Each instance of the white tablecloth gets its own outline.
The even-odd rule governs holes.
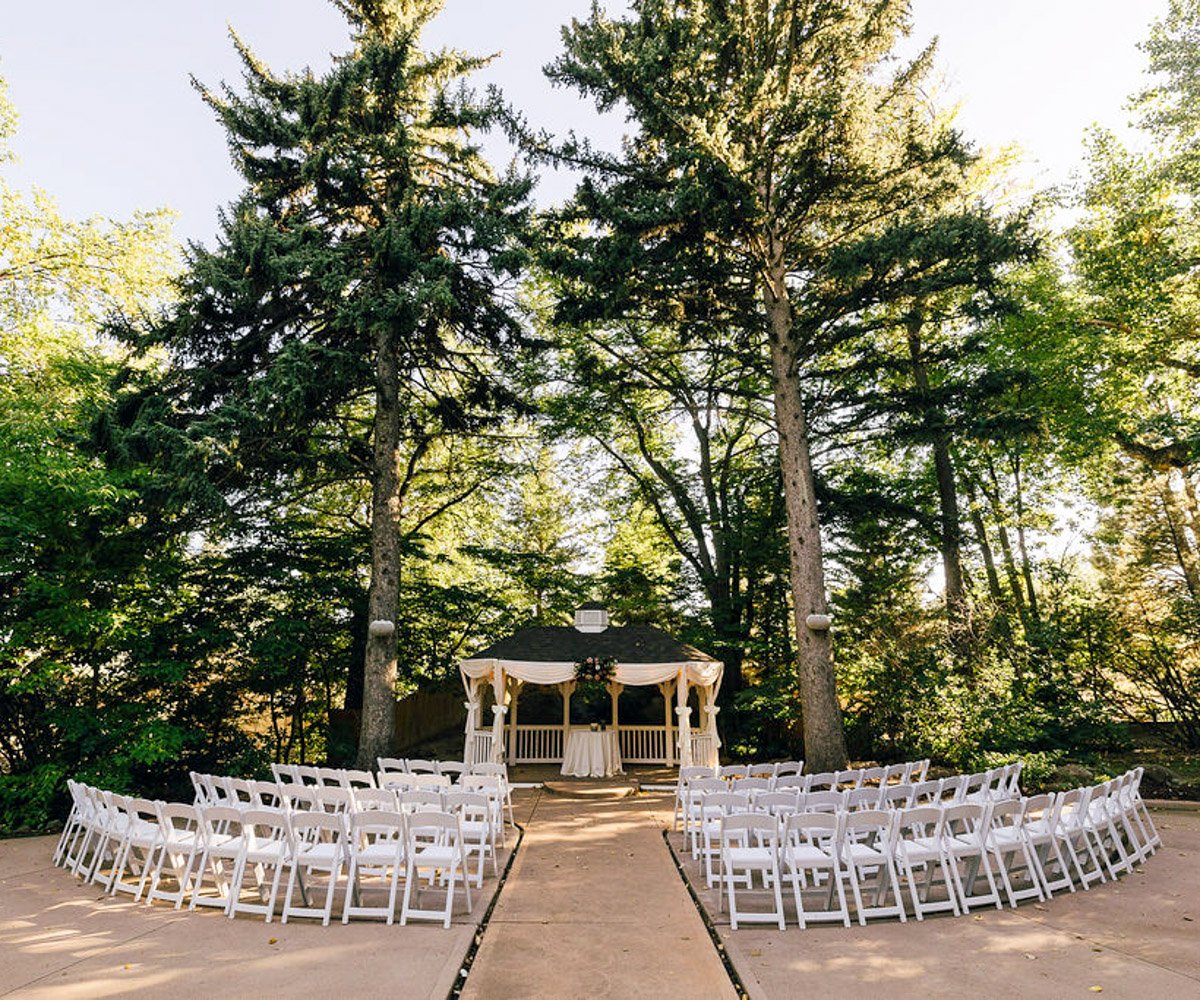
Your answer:
[[[586,730],[571,730],[568,735],[561,772],[564,776],[587,777],[604,777],[623,772],[618,736],[615,730],[594,731]]]

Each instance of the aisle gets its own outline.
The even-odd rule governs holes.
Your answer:
[[[642,997],[729,1000],[737,995],[665,846],[658,817],[669,816],[670,795],[656,794],[618,800],[587,801],[540,794],[529,819],[523,844],[496,907],[462,995],[470,1000],[509,998]]]

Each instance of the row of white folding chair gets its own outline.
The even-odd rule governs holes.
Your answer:
[[[879,877],[898,887],[896,872],[905,875],[917,919],[940,908],[962,913],[981,903],[1001,906],[1000,888],[1013,908],[1026,898],[1043,900],[1064,887],[1074,892],[1076,880],[1087,889],[1092,882],[1129,871],[1162,844],[1138,790],[1141,774],[1136,770],[1093,787],[1031,797],[934,804],[900,810],[871,812],[874,817],[891,816],[895,828],[888,834],[893,867],[874,865]],[[789,813],[774,817],[789,848],[797,846],[786,831],[806,824],[820,830],[840,830],[822,846],[809,843],[795,856],[836,872],[840,863],[853,886],[866,861],[879,862],[878,844],[862,844],[863,814],[850,811]],[[931,903],[928,896],[938,867],[948,894],[946,900]],[[987,892],[974,891],[981,869],[989,887]],[[727,794],[715,802],[737,809],[737,800]],[[804,924],[798,885],[794,884],[796,907]],[[1019,889],[1014,883],[1014,874],[1023,873],[1027,884]],[[860,917],[886,914],[859,907]],[[713,848],[707,839],[703,847],[707,865]],[[840,909],[827,912],[847,918],[843,896]],[[918,868],[925,874],[924,886],[918,891]],[[731,864],[737,870],[739,854],[733,854]],[[901,904],[897,888],[893,908]],[[757,814],[769,825],[773,817]],[[879,884],[878,893],[885,893],[887,884]],[[818,846],[827,857],[814,853]]]
[[[288,784],[319,785],[346,787],[376,787],[376,779],[374,773],[367,770],[292,764],[273,763],[270,768],[276,782]]]
[[[731,812],[720,819],[716,847],[718,900],[728,891],[734,930],[738,920],[767,920],[785,926],[779,885],[784,877],[789,881],[800,927],[812,920],[840,920],[849,927],[851,917],[845,888],[848,883],[859,923],[873,917],[907,918],[902,888],[906,883],[917,920],[927,913],[945,909],[958,914],[979,905],[1002,906],[1001,887],[1014,907],[1019,898],[1009,874],[1024,869],[1032,887],[1027,891],[1044,899],[1033,856],[1022,837],[1010,842],[996,838],[996,830],[1019,830],[1024,807],[1019,800],[994,803],[962,803],[894,811],[878,810],[833,813],[813,812],[790,814],[780,820],[765,814]],[[737,911],[736,894],[738,882],[750,888],[753,870],[761,871],[765,888],[773,891],[775,908],[768,913],[752,914]],[[823,889],[827,904],[815,911],[803,904],[804,891]],[[946,888],[945,900],[930,900],[930,891],[936,883]],[[988,891],[976,891],[981,871]]]
[[[396,880],[405,858],[411,858],[410,879],[425,871],[450,879],[444,916],[448,927],[456,877],[482,885],[484,862],[489,858],[496,873],[495,807],[487,795],[467,791],[407,794],[427,796],[423,801],[401,802],[397,812],[378,808],[360,812],[295,811],[190,805],[131,798],[71,782],[77,805],[55,852],[85,879],[104,885],[109,893],[128,892],[136,899],[165,899],[179,908],[190,893],[190,910],[199,905],[218,905],[231,917],[240,912],[261,913],[268,922],[275,911],[283,868],[291,869],[281,916],[319,916],[328,924],[335,885],[346,863],[353,866],[365,832],[390,824],[388,817],[411,817],[406,828],[419,840],[409,854],[399,854],[399,867],[392,874],[391,915],[394,910]],[[326,871],[329,876],[324,907],[310,908],[301,872]],[[262,872],[274,871],[267,900],[256,903],[242,900],[241,891],[248,867],[255,875],[260,892],[266,888]],[[439,821],[428,821],[428,815],[454,817],[454,837],[430,841],[417,835]],[[407,882],[401,922],[431,915],[409,905],[413,886]],[[343,919],[356,914],[353,903],[359,890],[351,875]],[[165,867],[174,874],[177,888],[170,892],[160,885]],[[217,897],[203,894],[204,878],[211,873]],[[378,848],[365,856],[366,871],[378,866]],[[346,789],[313,789],[318,794],[347,794]],[[299,884],[303,905],[293,905],[294,890]],[[473,876],[468,861],[474,855],[478,860]],[[126,871],[140,876],[136,883],[126,879]],[[468,907],[470,887],[464,884]]]
[[[433,759],[377,757],[377,768],[379,773],[417,773],[446,774],[455,779],[460,775],[470,771],[470,767],[460,760],[452,761],[445,761]]]

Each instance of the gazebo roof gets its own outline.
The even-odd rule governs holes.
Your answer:
[[[521,629],[466,658],[474,661],[490,659],[535,662],[577,662],[589,656],[610,657],[623,664],[646,664],[716,662],[715,658],[657,628],[644,625],[610,626],[601,632],[583,632],[572,626],[532,626]]]

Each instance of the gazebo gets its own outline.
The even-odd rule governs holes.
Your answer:
[[[470,763],[488,760],[516,763],[561,762],[570,729],[570,700],[576,686],[574,665],[588,657],[611,658],[616,662],[614,678],[608,686],[612,709],[611,726],[616,731],[624,763],[716,765],[720,746],[716,722],[716,699],[723,673],[723,663],[656,628],[643,625],[612,626],[604,606],[592,602],[577,609],[574,626],[530,626],[459,662],[467,702],[464,760]],[[656,686],[664,699],[664,725],[620,726],[618,703],[624,686]],[[518,725],[519,694],[525,684],[554,686],[563,699],[562,725]],[[693,727],[688,699],[690,690],[695,689],[701,717]],[[490,689],[492,717],[489,728],[484,717],[485,700]]]

